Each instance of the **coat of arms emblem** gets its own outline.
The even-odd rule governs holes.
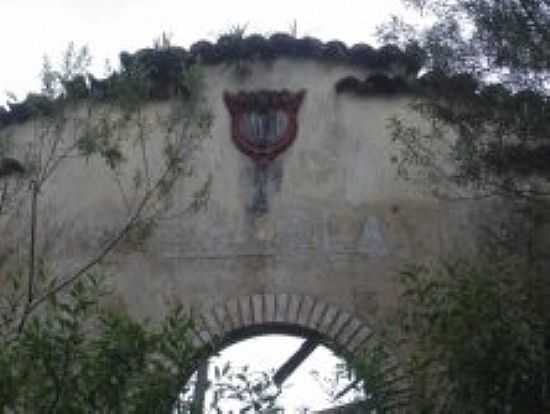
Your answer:
[[[287,90],[277,91],[261,90],[253,92],[224,93],[224,100],[231,117],[231,138],[238,149],[254,161],[254,195],[249,208],[256,214],[265,214],[269,209],[268,196],[270,192],[269,188],[278,188],[277,182],[280,182],[280,166],[269,167],[272,161],[292,144],[296,138],[298,129],[297,114],[305,95],[305,91],[291,92]]]
[[[264,164],[274,159],[292,144],[296,137],[298,128],[297,121],[297,114],[305,94],[304,90],[294,93],[285,90],[277,91],[262,90],[254,92],[224,93],[224,100],[231,116],[231,138],[239,150],[260,164]]]

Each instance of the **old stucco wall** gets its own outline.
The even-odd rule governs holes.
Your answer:
[[[205,140],[195,160],[197,181],[211,174],[213,179],[208,207],[195,215],[179,217],[162,222],[143,248],[136,252],[122,252],[109,256],[106,263],[115,276],[116,304],[127,308],[136,315],[156,317],[162,314],[167,300],[178,299],[191,306],[206,309],[242,297],[295,294],[332,305],[380,329],[395,306],[398,294],[397,273],[405,263],[426,259],[467,245],[472,212],[467,208],[443,204],[430,196],[428,191],[398,178],[390,157],[395,153],[386,122],[391,115],[409,116],[405,97],[358,97],[348,94],[337,95],[333,87],[339,79],[350,74],[364,79],[367,70],[340,65],[320,64],[312,61],[279,59],[273,62],[250,64],[248,77],[237,76],[234,67],[226,65],[206,67],[205,95],[214,117],[210,138]],[[251,206],[256,188],[254,163],[234,146],[230,138],[230,118],[222,98],[223,92],[256,89],[306,89],[306,96],[299,113],[299,129],[296,141],[269,166],[267,191],[268,211],[264,214],[253,213]],[[70,228],[69,235],[54,254],[58,267],[69,266],[85,255],[85,239],[94,239],[122,214],[120,196],[111,178],[94,167],[94,162],[68,161],[40,202],[49,212],[41,224],[43,237],[47,227]],[[33,134],[31,123],[16,128],[14,142],[23,142]],[[151,105],[148,110],[155,112],[159,105]],[[186,193],[181,189],[176,196],[183,198]]]

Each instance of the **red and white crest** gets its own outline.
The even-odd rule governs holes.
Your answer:
[[[264,164],[271,161],[292,144],[296,137],[298,128],[297,115],[305,94],[304,90],[294,93],[285,90],[277,91],[262,90],[254,92],[224,93],[224,100],[231,116],[231,133],[232,139],[238,149],[260,164]]]

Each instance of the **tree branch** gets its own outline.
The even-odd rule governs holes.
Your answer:
[[[148,203],[158,189],[165,178],[169,175],[173,168],[173,165],[169,165],[157,182],[154,187],[149,190],[144,196],[134,213],[123,228],[119,231],[115,237],[110,240],[98,254],[70,276],[35,299],[26,305],[18,327],[18,332],[21,332],[31,313],[51,296],[56,294],[73,283],[88,272],[105,258],[128,233],[130,230],[139,219],[141,215],[146,208]]]

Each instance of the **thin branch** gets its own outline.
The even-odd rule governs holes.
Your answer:
[[[48,157],[47,157],[45,162],[42,161],[42,157],[40,155],[41,169],[42,170],[47,170],[50,163],[52,161],[55,154],[58,146],[62,139],[62,134],[58,133],[54,135],[55,137],[49,151]],[[44,135],[45,134],[49,134],[49,131],[52,127],[49,125],[45,127]],[[43,150],[42,152],[43,145],[41,145],[39,152],[39,154],[42,154]]]
[[[103,260],[127,234],[132,227],[139,219],[153,195],[160,186],[163,180],[171,171],[173,166],[169,165],[161,177],[157,182],[154,187],[149,190],[144,196],[134,213],[130,218],[127,223],[118,233],[97,255],[73,274],[57,285],[51,288],[26,306],[18,330],[21,331],[29,316],[34,310],[51,296],[57,293],[73,283],[79,278],[84,275]]]
[[[32,303],[33,297],[33,292],[35,277],[35,269],[36,253],[35,254],[36,243],[37,212],[38,188],[35,180],[31,181],[31,193],[32,191],[31,200],[31,223],[30,248],[28,286],[28,292],[27,301],[29,304]]]
[[[8,183],[7,181],[3,183],[2,189],[0,197],[0,217],[7,202],[8,192]]]
[[[119,172],[116,169],[111,171],[113,171],[114,180],[121,196],[122,201],[124,204],[127,211],[131,211],[131,204],[124,188],[121,181]]]
[[[148,190],[151,186],[150,168],[147,155],[147,151],[145,141],[143,130],[144,130],[144,124],[143,115],[141,109],[138,109],[137,122],[138,122],[139,130],[138,138],[141,152],[144,172]]]
[[[65,159],[70,158],[70,154],[79,144],[75,143],[70,146],[54,160],[53,159],[49,168],[44,170],[38,182],[40,188],[49,178],[57,168],[60,163]]]

